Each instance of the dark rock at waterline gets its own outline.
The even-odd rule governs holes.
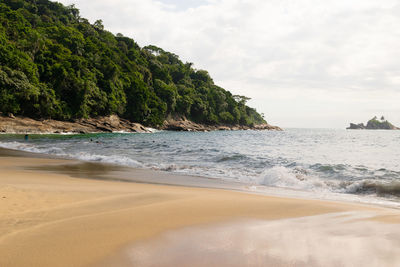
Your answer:
[[[150,132],[150,130],[139,123],[135,123],[122,119],[115,115],[93,118],[74,120],[76,121],[61,121],[48,119],[44,120],[36,120],[25,117],[12,117],[0,116],[0,132],[7,133],[25,134],[26,133],[78,133],[82,134],[87,133],[112,132]]]
[[[366,129],[366,126],[362,123],[357,124],[351,123],[350,122],[350,127],[346,128],[349,129]]]
[[[198,124],[189,120],[185,118],[176,118],[172,119],[165,120],[161,129],[165,130],[176,131],[189,131],[200,132],[215,131],[220,130],[218,131],[240,130],[268,130],[283,131],[280,127],[267,124],[268,123],[257,125],[252,126],[234,125],[208,125]]]
[[[18,117],[2,116],[0,114],[0,132],[7,133],[24,134],[29,133],[33,134],[38,133],[55,133],[59,134],[66,133],[78,133],[83,134],[87,133],[122,132],[135,132],[142,133],[151,132],[151,129],[144,126],[138,123],[134,123],[114,115],[103,117],[80,119],[73,121],[61,121],[48,119],[40,120],[17,116]],[[281,128],[267,124],[256,125],[252,127],[236,125],[231,126],[227,125],[208,125],[198,124],[184,118],[179,118],[175,119],[169,119],[158,129],[176,131],[193,131],[200,132],[222,130],[245,130],[249,129],[260,130],[274,130],[281,131]]]

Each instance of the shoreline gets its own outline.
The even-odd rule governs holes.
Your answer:
[[[0,147],[0,156],[8,156],[41,158],[65,160],[65,163],[59,166],[45,166],[47,165],[32,167],[32,170],[43,171],[53,173],[62,173],[77,178],[82,178],[115,181],[133,183],[139,183],[190,187],[212,189],[221,189],[252,194],[299,199],[305,199],[323,201],[335,201],[352,204],[377,206],[389,208],[400,209],[400,201],[392,199],[374,196],[329,192],[330,193],[310,191],[292,188],[277,187],[255,184],[249,184],[233,180],[173,172],[124,165],[113,163],[98,161],[91,161],[68,157],[64,157],[56,155],[21,150],[9,148]]]
[[[185,118],[172,119],[170,118],[164,121],[162,125],[154,129],[135,122],[132,122],[126,119],[120,118],[116,115],[107,116],[92,118],[83,118],[72,121],[62,121],[50,119],[35,119],[19,116],[5,116],[0,114],[0,133],[11,134],[82,134],[105,133],[151,133],[155,130],[182,131],[205,132],[210,131],[233,130],[264,130],[283,131],[280,127],[270,125],[266,123],[252,126],[238,125],[227,125],[223,124],[215,125],[208,125],[196,123]]]
[[[204,188],[186,186],[166,185],[131,182],[129,183],[112,180],[89,179],[91,174],[86,167],[71,168],[71,162],[80,163],[76,160],[53,159],[28,155],[24,152],[14,157],[3,150],[0,157],[0,167],[2,174],[0,181],[0,257],[0,266],[112,266],[123,258],[121,254],[126,248],[144,241],[160,237],[166,232],[204,225],[224,224],[244,220],[260,220],[268,222],[285,219],[304,218],[326,214],[339,214],[345,212],[374,213],[370,219],[381,223],[400,224],[400,210],[370,205],[352,203],[260,195],[226,189]],[[118,175],[118,170],[98,169],[99,165],[93,170],[103,173],[109,171]],[[155,180],[159,174],[155,172],[148,172]],[[75,179],[73,173],[82,173]],[[64,171],[60,171],[59,166],[64,166]],[[138,170],[130,169],[133,173]]]

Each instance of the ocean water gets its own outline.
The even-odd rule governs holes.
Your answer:
[[[359,131],[326,129],[287,129],[281,132],[269,131],[230,131],[200,132],[172,132],[162,131],[149,134],[126,133],[71,135],[31,135],[29,140],[25,141],[22,135],[0,135],[0,147],[55,155],[89,161],[107,162],[127,166],[193,175],[238,182],[251,186],[266,186],[270,188],[287,188],[311,193],[337,194],[363,196],[400,202],[400,131],[368,130]]]

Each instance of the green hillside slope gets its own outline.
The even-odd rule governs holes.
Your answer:
[[[132,39],[119,34],[115,35],[105,30],[100,20],[91,25],[86,18],[80,18],[79,11],[73,6],[67,6],[46,0],[1,0],[0,5],[0,111],[5,114],[9,113],[36,118],[50,118],[64,120],[115,114],[132,121],[154,126],[160,125],[168,115],[179,115],[202,124],[229,124],[252,125],[265,122],[261,115],[246,105],[247,97],[233,95],[215,84],[207,71],[194,69],[191,63],[183,63],[178,56],[155,46],[139,47]]]

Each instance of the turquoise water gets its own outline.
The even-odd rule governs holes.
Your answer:
[[[0,135],[0,146],[27,151],[50,154],[90,161],[100,161],[135,167],[209,177],[239,182],[248,185],[263,185],[273,187],[288,188],[311,192],[325,192],[377,196],[387,198],[397,198],[400,194],[400,131],[362,131],[319,129],[288,129],[282,132],[266,131],[220,131],[203,133],[199,132],[168,132],[164,131],[148,134],[123,134],[119,133],[107,134],[71,135],[31,135],[29,140],[25,141],[22,135]]]

